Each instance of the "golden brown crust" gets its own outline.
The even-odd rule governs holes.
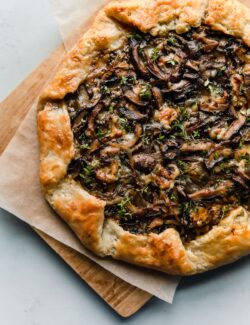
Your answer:
[[[250,228],[249,213],[242,208],[232,211],[228,217],[215,226],[206,234],[199,237],[187,244],[183,244],[177,231],[169,228],[160,234],[135,235],[125,231],[113,221],[104,219],[104,202],[87,193],[80,185],[67,176],[67,168],[74,155],[73,137],[68,114],[66,108],[53,106],[50,102],[57,99],[61,99],[67,94],[75,91],[88,73],[92,63],[98,56],[100,50],[106,50],[111,51],[121,46],[126,38],[127,30],[121,23],[138,28],[145,32],[149,32],[153,34],[163,33],[170,29],[174,29],[179,33],[183,32],[194,26],[199,26],[203,21],[214,29],[219,30],[236,37],[241,37],[247,45],[250,45],[250,10],[235,0],[130,0],[121,2],[112,2],[98,14],[90,30],[78,41],[76,45],[67,55],[60,66],[54,78],[42,93],[39,105],[38,120],[38,131],[40,146],[40,176],[46,197],[53,208],[70,226],[77,235],[83,244],[99,255],[107,255],[136,264],[174,274],[188,275],[204,271],[232,261],[250,252]]]
[[[154,33],[162,30],[175,29],[178,33],[184,32],[191,27],[199,26],[204,15],[208,0],[146,0],[140,0],[132,1],[116,2],[107,5],[106,12],[109,16],[119,20],[120,21],[138,28],[144,32],[152,31]]]
[[[40,179],[43,186],[48,187],[57,184],[66,174],[68,165],[74,155],[73,140],[73,136],[71,130],[69,117],[66,108],[56,108],[51,104],[47,103],[43,110],[38,112],[37,125],[38,123],[38,134],[40,146]]]
[[[80,185],[70,178],[67,178],[56,187],[49,189],[46,193],[47,199],[53,208],[73,230],[83,244],[92,250],[100,254],[101,250],[100,246],[101,242],[102,229],[104,217],[104,210],[105,202],[91,195],[82,189]]]
[[[205,21],[205,23],[209,25],[213,28],[221,31],[225,33],[233,36],[242,38],[245,43],[250,47],[250,10],[245,6],[237,1],[233,0],[210,0]]]
[[[135,235],[121,230],[116,242],[113,257],[140,265],[164,271],[170,274],[189,275],[206,271],[217,267],[224,264],[232,262],[241,256],[247,255],[250,250],[250,216],[248,212],[240,207],[234,211],[218,225],[213,227],[208,233],[199,237],[187,244],[183,245],[178,232],[173,229],[168,229],[158,235],[152,233],[148,235]],[[105,228],[108,233],[110,229]]]
[[[108,17],[107,17],[102,10],[97,16],[92,26],[78,41],[71,51],[67,53],[67,54],[60,65],[56,74],[53,79],[44,90],[40,98],[41,102],[47,99],[62,99],[68,93],[74,92],[82,81],[86,78],[93,60],[98,57],[99,50],[108,50],[112,51],[121,46],[124,40],[125,31],[117,24]]]

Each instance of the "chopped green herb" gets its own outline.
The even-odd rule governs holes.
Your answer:
[[[147,145],[148,145],[150,141],[150,137],[145,135],[144,133],[143,135],[141,135],[142,142]]]
[[[180,160],[179,162],[178,160],[178,165],[183,168],[186,168],[187,163]]]
[[[132,215],[129,211],[128,213],[126,206],[130,203],[130,199],[127,195],[121,202],[117,204],[118,209],[118,213],[121,218],[125,218],[133,216]]]
[[[197,110],[198,108],[198,102],[196,102],[192,104],[192,108],[193,110]]]
[[[239,148],[241,149],[244,145],[244,139],[242,137],[239,143]]]
[[[152,51],[151,56],[152,61],[155,61],[153,62],[157,61],[158,57],[159,59],[160,54],[160,50],[158,48],[154,48]]]
[[[144,85],[141,90],[139,94],[139,96],[141,99],[146,101],[151,99],[151,91],[148,85]]]
[[[210,81],[208,79],[204,82],[204,86],[207,87],[209,85]]]
[[[97,130],[96,134],[97,138],[101,138],[108,134],[108,131],[105,131],[100,129],[98,130]]]
[[[198,48],[199,50],[203,49],[203,44],[199,43],[198,44]]]
[[[83,179],[85,184],[90,184],[92,182],[91,178],[90,178],[85,175],[81,173],[78,175]]]
[[[166,138],[167,137],[163,134],[161,134],[157,137],[156,141],[161,142],[165,140]]]
[[[84,150],[85,149],[89,149],[90,148],[89,144],[85,143],[86,144],[83,144],[79,147]]]
[[[128,82],[128,78],[124,76],[122,76],[120,82],[121,85],[126,85]]]
[[[218,152],[215,152],[213,156],[215,160],[216,158],[216,161],[219,157],[219,156]]]
[[[110,89],[105,85],[101,87],[101,90],[104,95],[110,94]]]
[[[113,113],[114,111],[114,107],[112,105],[108,107],[110,108],[108,109],[109,113]]]
[[[137,75],[132,75],[134,76],[129,76],[130,82],[133,84],[135,84],[137,79],[136,76]]]
[[[177,161],[178,166],[180,169],[180,171],[181,175],[185,175],[187,172],[187,163],[182,161]]]
[[[83,168],[83,170],[85,174],[85,175],[90,176],[92,173],[93,175],[94,170],[93,166],[89,165],[87,165],[87,166]]]
[[[129,123],[127,119],[123,118],[119,118],[119,123],[122,128],[126,130],[128,127]]]
[[[176,120],[172,126],[172,129],[174,133],[178,136],[182,137],[183,139],[187,139],[189,138],[186,130],[184,126],[180,120]]]
[[[187,120],[189,116],[189,115],[185,107],[182,106],[180,107],[179,108],[181,116],[181,121]]]
[[[149,186],[144,186],[143,188],[136,190],[139,192],[143,194],[143,193],[147,193],[149,188],[147,187]]]
[[[186,202],[181,204],[181,208],[182,212],[183,212],[187,213],[196,208],[195,204],[194,202],[190,200],[191,201]]]
[[[201,135],[199,131],[200,130],[194,130],[192,134],[192,137],[196,139],[201,137]]]
[[[167,43],[171,45],[175,45],[176,43],[176,39],[172,37],[171,37],[167,39]]]
[[[171,193],[169,196],[169,199],[172,201],[176,201],[177,199],[176,195],[173,194],[175,193]]]

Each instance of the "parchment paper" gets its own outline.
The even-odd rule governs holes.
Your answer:
[[[103,259],[97,257],[84,248],[76,237],[66,224],[56,215],[45,201],[41,192],[39,181],[38,172],[39,159],[38,154],[38,146],[36,128],[36,110],[35,105],[33,106],[10,143],[0,158],[0,206],[26,222],[66,245],[76,250],[86,256],[125,281],[142,289],[167,302],[172,303],[175,291],[179,282],[179,277],[169,276],[159,272],[148,270],[107,258]],[[68,28],[71,32],[78,25],[83,23],[96,9],[103,2],[99,0],[52,0],[54,11],[61,26],[62,34],[65,40],[69,35]]]
[[[69,50],[72,46],[71,42],[70,37],[73,31],[81,25],[88,21],[90,17],[93,17],[95,12],[111,0],[50,0],[52,8],[53,13],[58,24],[59,29],[66,49]]]

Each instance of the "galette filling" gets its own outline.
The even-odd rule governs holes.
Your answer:
[[[130,34],[126,43],[120,50],[101,53],[92,66],[91,72],[74,94],[68,94],[64,100],[70,115],[75,144],[75,157],[68,169],[68,173],[90,193],[106,201],[105,217],[114,219],[127,231],[137,234],[154,232],[159,233],[168,228],[175,228],[185,243],[207,232],[232,210],[239,206],[250,208],[249,188],[250,184],[250,50],[241,41],[219,32],[213,31],[204,25],[180,35],[172,31],[166,36],[153,36],[136,31]]]

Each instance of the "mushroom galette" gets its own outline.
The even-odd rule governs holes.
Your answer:
[[[250,200],[249,196],[250,172],[250,11],[237,1],[211,0],[175,0],[138,0],[109,3],[97,16],[92,26],[65,58],[56,75],[41,95],[38,110],[38,128],[41,161],[40,178],[47,199],[51,206],[70,226],[85,246],[100,256],[108,256],[172,274],[188,275],[204,271],[232,261],[250,252]]]

